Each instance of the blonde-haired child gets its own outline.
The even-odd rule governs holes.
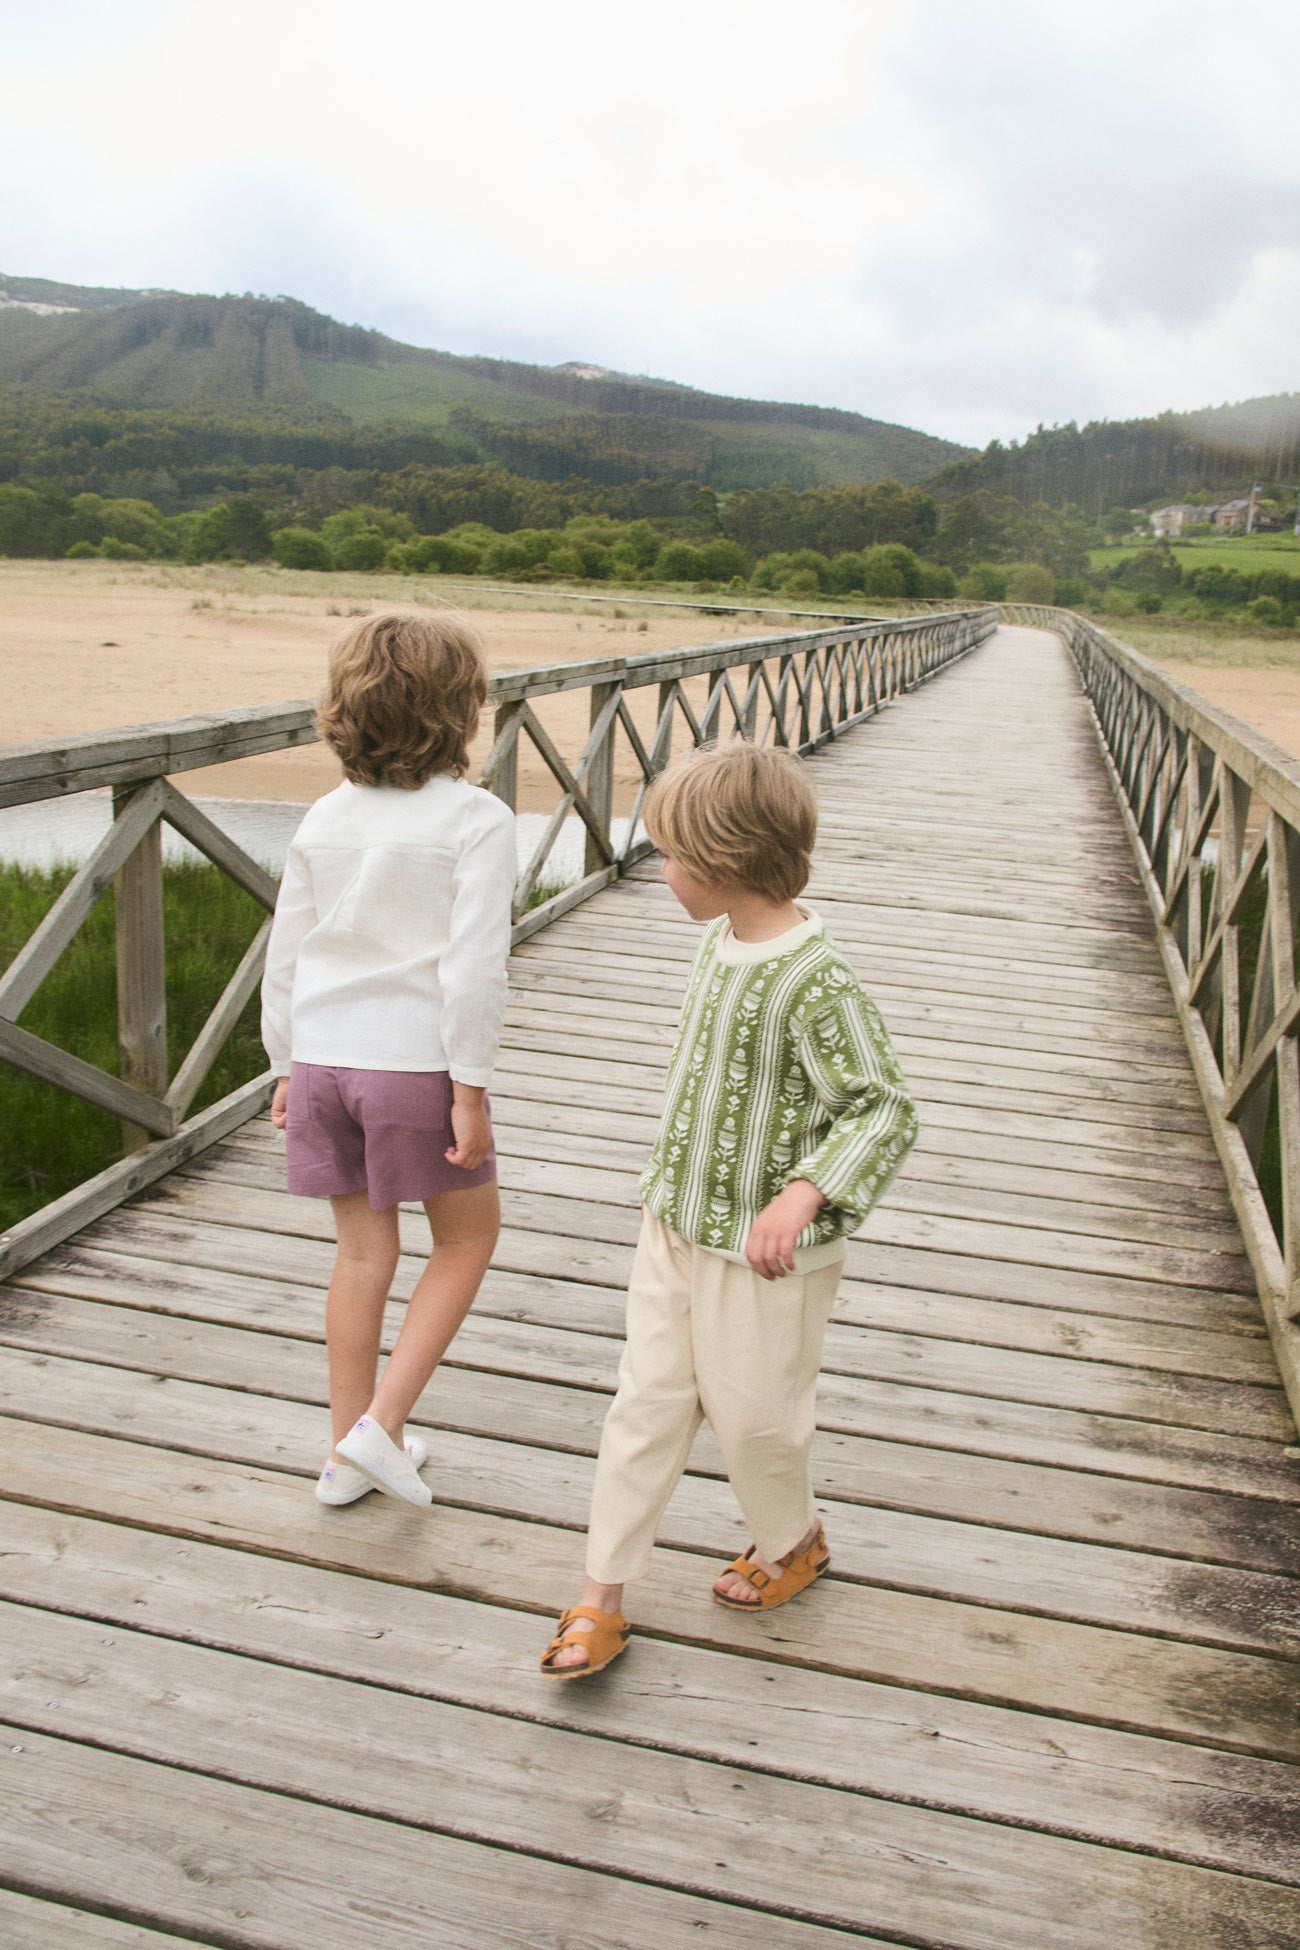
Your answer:
[[[660,1129],[641,1186],[645,1212],[628,1294],[626,1344],[597,1462],[582,1603],[565,1612],[541,1662],[546,1675],[567,1680],[597,1672],[623,1650],[630,1635],[621,1609],[624,1583],[645,1572],[659,1522],[703,1418],[711,1423],[754,1542],[714,1581],[713,1597],[732,1609],[759,1610],[781,1605],[821,1576],[831,1561],[813,1503],[809,1469],[822,1341],[841,1273],[845,1239],[879,1197],[915,1139],[916,1118],[882,1020],[814,913],[795,904],[810,871],[817,807],[805,768],[792,755],[739,743],[689,759],[656,782],[646,801],[644,824],[663,857],[663,877],[693,920],[710,923],[693,964],[669,1072]]]
[[[516,864],[513,815],[500,800],[467,782],[468,750],[488,688],[482,650],[468,620],[450,613],[391,613],[360,621],[333,646],[318,726],[343,763],[346,782],[311,806],[292,843],[271,930],[263,989],[263,1040],[277,1074],[271,1120],[286,1131],[288,1189],[330,1199],[338,1245],[326,1312],[333,1447],[316,1487],[321,1503],[346,1505],[375,1488],[424,1506],[433,1498],[418,1472],[427,1455],[418,1439],[404,1442],[404,1424],[475,1297],[500,1230],[495,1161],[487,1093],[503,1016]],[[434,1241],[382,1379],[376,1382],[383,1313],[399,1257],[398,1203],[422,1201]]]

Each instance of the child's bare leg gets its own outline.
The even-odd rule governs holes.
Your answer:
[[[374,1395],[384,1309],[399,1258],[397,1208],[373,1211],[364,1191],[330,1199],[338,1241],[338,1251],[327,1297],[326,1320],[332,1435],[335,1444],[361,1416]]]
[[[737,1572],[727,1571],[716,1579],[712,1589],[720,1595],[745,1604],[756,1602],[760,1594],[748,1580]],[[781,1567],[762,1556],[755,1547],[750,1561],[774,1581],[782,1575]],[[808,1549],[819,1532],[820,1522],[816,1520],[796,1546],[796,1550]]]
[[[495,1181],[431,1198],[424,1203],[434,1241],[433,1253],[408,1302],[405,1321],[374,1396],[356,1412],[371,1414],[400,1446],[404,1424],[472,1304],[495,1247],[500,1221],[499,1197]]]

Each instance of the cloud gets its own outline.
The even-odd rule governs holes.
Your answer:
[[[0,164],[29,191],[8,207],[0,259],[11,270],[91,282],[288,291],[338,316],[426,344],[551,362],[576,356],[738,393],[833,403],[979,442],[1058,419],[1131,413],[1294,387],[1300,157],[1290,97],[1300,26],[1280,0],[1256,0],[1249,37],[1205,0],[1098,0],[1085,12],[1062,0],[807,0],[797,14],[771,0],[664,1],[652,12],[571,0],[545,11],[510,0],[473,11],[438,0],[395,0],[373,17],[331,0],[230,0],[223,9],[122,0],[108,38],[96,9],[56,0],[8,29],[9,100]]]

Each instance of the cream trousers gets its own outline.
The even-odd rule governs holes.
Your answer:
[[[664,1509],[683,1471],[701,1421],[707,1418],[722,1449],[728,1475],[760,1554],[773,1561],[795,1547],[815,1520],[808,1459],[815,1425],[815,1395],[824,1334],[842,1272],[842,1261],[768,1282],[746,1266],[688,1242],[650,1213],[645,1213],[628,1293],[626,1346],[620,1363],[618,1392],[603,1426],[588,1535],[587,1574],[598,1583],[622,1584],[644,1574]]]

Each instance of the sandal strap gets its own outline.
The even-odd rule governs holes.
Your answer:
[[[602,1625],[624,1638],[628,1637],[628,1629],[622,1611],[611,1612],[588,1606],[574,1606],[560,1614],[557,1630],[542,1656],[544,1663],[560,1650],[577,1646],[586,1649],[590,1663],[593,1643],[602,1637]],[[591,1620],[595,1629],[589,1633],[573,1629],[573,1622],[581,1617]]]

